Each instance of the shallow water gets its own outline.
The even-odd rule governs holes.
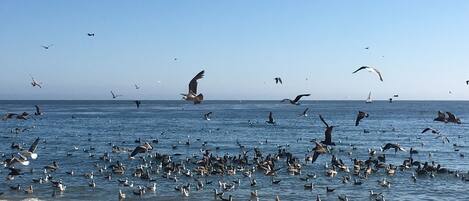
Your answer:
[[[309,140],[314,139],[323,140],[324,128],[317,115],[321,113],[329,124],[335,125],[333,139],[337,144],[333,153],[348,164],[352,164],[351,157],[363,160],[368,159],[368,148],[378,148],[389,142],[398,143],[408,149],[412,146],[420,152],[414,158],[421,161],[434,161],[448,168],[467,172],[469,168],[469,141],[467,136],[469,119],[469,102],[445,101],[396,101],[392,104],[382,101],[366,104],[362,101],[305,101],[299,106],[270,101],[207,101],[200,105],[194,105],[181,101],[143,101],[140,110],[130,101],[0,101],[0,113],[12,112],[19,113],[25,111],[34,113],[34,105],[39,104],[46,114],[35,120],[22,121],[16,120],[0,121],[0,152],[8,156],[16,151],[9,148],[12,142],[24,143],[26,148],[38,137],[42,138],[37,151],[39,157],[28,166],[20,167],[27,173],[11,181],[4,180],[9,171],[0,168],[0,192],[4,192],[0,199],[17,200],[29,198],[71,200],[117,200],[118,190],[122,189],[130,200],[138,199],[159,200],[213,200],[213,189],[218,187],[217,180],[232,181],[241,178],[241,185],[224,196],[233,195],[235,200],[248,200],[251,191],[258,189],[260,200],[274,200],[276,194],[283,200],[313,200],[319,193],[322,200],[337,200],[338,194],[346,194],[350,200],[368,200],[368,190],[383,192],[387,200],[469,200],[468,189],[469,183],[450,175],[438,175],[434,178],[421,177],[415,184],[411,179],[412,171],[398,171],[394,177],[387,176],[392,188],[381,188],[376,181],[386,176],[382,170],[368,178],[362,185],[342,184],[340,178],[347,173],[339,172],[338,177],[330,178],[324,177],[325,163],[330,163],[331,155],[321,155],[314,164],[303,165],[303,176],[290,176],[285,169],[281,170],[277,178],[282,180],[279,185],[272,185],[269,178],[258,171],[254,176],[259,184],[255,187],[250,187],[249,179],[239,174],[234,176],[211,176],[212,184],[199,191],[192,190],[189,197],[183,197],[173,188],[179,184],[194,183],[193,179],[181,175],[177,183],[156,175],[158,190],[154,193],[147,193],[142,198],[132,194],[132,188],[120,186],[116,179],[128,177],[138,185],[147,185],[146,181],[132,178],[128,170],[124,176],[114,175],[112,181],[107,181],[94,166],[95,163],[106,164],[97,158],[112,149],[109,143],[133,149],[137,144],[133,141],[139,138],[143,140],[160,139],[153,152],[183,155],[173,157],[177,161],[193,154],[200,155],[201,144],[205,141],[214,154],[222,155],[226,153],[236,155],[240,153],[236,140],[252,151],[252,147],[259,147],[265,154],[276,153],[278,145],[289,145],[288,151],[303,160],[307,150],[315,147]],[[32,184],[32,178],[38,178],[43,175],[42,168],[54,160],[59,162],[60,169],[52,174],[55,180],[61,178],[67,187],[65,192],[52,197],[53,191],[51,184]],[[463,120],[463,124],[447,124],[433,121],[438,110],[451,111]],[[450,139],[451,143],[444,144],[430,133],[420,134],[422,129],[429,126],[438,129]],[[409,153],[388,151],[386,161],[399,166]],[[312,180],[316,187],[311,192],[303,189],[304,182],[300,180],[307,173],[316,173],[319,178]],[[122,160],[131,171],[137,164],[137,160],[129,161],[127,153],[112,154],[113,161]],[[24,187],[34,185],[35,191],[31,196],[21,192],[10,191],[9,186],[20,184]],[[370,113],[370,117],[363,120],[358,127],[353,126],[358,109]],[[89,180],[80,175],[91,171],[95,173],[96,188],[88,187]],[[269,111],[273,112],[277,122],[276,127],[264,124]],[[17,127],[33,127],[30,131],[17,134],[11,133],[10,129]],[[91,158],[82,150],[96,147],[95,157]],[[203,113],[213,111],[212,121],[202,120]],[[310,108],[309,117],[298,117],[306,107]],[[334,193],[326,193],[325,186],[336,188]],[[461,145],[459,153],[454,151],[453,143]],[[64,172],[74,169],[76,175],[72,177]],[[357,147],[350,157],[351,143]],[[192,143],[189,147],[184,144],[188,137]],[[79,151],[72,151],[72,146],[79,146]],[[249,127],[248,120],[256,123]],[[178,144],[177,149],[172,149],[173,144]],[[363,129],[368,129],[371,133],[364,133]],[[285,162],[279,162],[278,166],[283,166]],[[69,151],[73,155],[67,158]],[[460,153],[467,156],[460,158]]]

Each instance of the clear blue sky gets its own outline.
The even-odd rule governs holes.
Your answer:
[[[180,99],[179,93],[187,91],[187,83],[199,70],[206,69],[206,77],[199,82],[199,91],[203,93],[206,99],[280,99],[294,96],[300,93],[312,93],[311,100],[334,99],[365,99],[370,90],[376,99],[386,99],[396,92],[404,99],[469,99],[469,87],[464,84],[469,77],[469,1],[394,0],[390,1],[310,1],[251,1],[115,1],[38,1],[6,0],[0,2],[0,99],[110,99],[110,89],[125,95],[122,99]],[[382,72],[385,82],[379,82],[376,76],[365,71],[351,75],[353,71],[361,65],[375,66]],[[40,89],[31,87],[29,73],[42,82],[44,87]],[[278,75],[284,79],[284,85],[275,85],[272,79]],[[55,44],[48,51],[39,46],[46,44]],[[93,39],[87,36],[88,31],[97,34]],[[134,82],[141,86],[140,91],[133,88]]]

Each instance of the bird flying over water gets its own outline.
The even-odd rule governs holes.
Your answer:
[[[192,101],[195,103],[193,104],[198,104],[202,102],[203,100],[203,94],[201,93],[197,95],[197,87],[198,83],[197,81],[202,78],[203,78],[204,74],[204,70],[203,70],[197,74],[190,82],[189,85],[189,89],[188,94],[180,94],[183,95],[183,99],[187,101]]]
[[[204,114],[204,118],[205,120],[210,121],[210,116],[212,113],[213,112],[209,112]]]
[[[41,84],[42,86],[42,83],[35,80],[34,77],[31,76],[32,82],[31,80],[31,84],[33,87],[37,87],[36,86],[40,88],[42,88]]]
[[[395,150],[395,154],[398,151],[405,151],[403,152],[407,151],[399,145],[401,144],[388,143],[382,148],[383,152],[389,149],[394,148]]]
[[[40,107],[37,105],[35,105],[36,110],[35,115],[38,116],[42,115],[43,113],[41,111]]]
[[[132,158],[139,153],[144,153],[148,152],[148,151],[153,149],[153,147],[148,143],[146,142],[142,145],[138,146],[134,149],[130,155],[131,159]]]
[[[113,100],[114,99],[118,97],[122,96],[124,95],[115,94],[111,89],[110,93],[111,92]]]
[[[23,156],[28,157],[29,157],[34,160],[37,158],[37,154],[36,151],[40,138],[38,138],[40,137],[36,138],[32,145],[30,147],[27,151],[23,151],[22,154]]]
[[[96,35],[93,33],[87,33],[88,36],[93,37]]]
[[[322,144],[315,141],[316,147],[312,150],[314,150],[312,161],[313,164],[321,154],[327,153],[327,146],[322,145]]]
[[[469,85],[469,80],[467,80],[466,83],[466,85]]]
[[[366,118],[370,115],[368,113],[361,111],[359,111],[357,115],[356,121],[355,122],[355,126],[358,126],[360,121],[364,118]]]
[[[140,89],[140,85],[139,87],[136,83],[135,85],[134,83],[135,89]]]
[[[438,134],[441,133],[437,130],[429,127],[425,128],[421,133],[426,133],[424,132],[430,131],[434,134]]]
[[[302,116],[307,117],[308,115],[308,113],[307,113],[309,109],[310,108],[306,108],[302,113],[300,116]]]
[[[290,101],[289,102],[294,105],[299,105],[299,100],[304,96],[310,96],[310,94],[303,94],[296,96],[297,97],[293,100],[289,99],[284,99],[280,102]]]
[[[268,121],[266,121],[266,123],[271,124],[276,124],[276,123],[273,117],[273,113],[271,111],[269,114]]]
[[[359,71],[364,69],[368,71],[376,74],[376,76],[377,74],[379,78],[382,82],[383,80],[381,73],[375,68],[367,66],[363,66],[359,68],[353,72],[353,74],[358,72]]]
[[[283,84],[282,79],[279,77],[275,77],[274,79],[276,84],[281,83],[279,84]]]
[[[323,115],[319,115],[320,119],[324,124],[326,126],[325,135],[325,140],[320,142],[326,145],[331,145],[335,146],[335,144],[336,143],[332,142],[332,131],[334,127],[335,126],[329,126],[322,116]]]
[[[139,108],[141,103],[141,101],[139,100],[135,100],[134,103],[135,103],[137,108]]]

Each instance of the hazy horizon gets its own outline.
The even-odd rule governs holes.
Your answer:
[[[0,79],[0,100],[111,100],[111,89],[128,100],[180,100],[180,93],[186,93],[189,80],[201,70],[205,70],[205,77],[199,81],[199,92],[204,94],[206,100],[280,100],[284,98],[292,98],[301,93],[312,93],[303,100],[365,100],[370,90],[374,100],[386,100],[394,94],[399,94],[398,100],[469,100],[469,87],[465,82],[469,77],[469,60],[466,54],[469,49],[469,11],[469,1],[407,1],[403,0],[380,2],[370,0],[358,1],[297,1],[293,2],[275,1],[142,1],[136,2],[114,1],[19,1],[2,1],[0,9],[2,55],[0,53],[0,67],[4,76]],[[380,82],[375,75],[364,71],[352,75],[354,70],[363,65],[375,66],[383,75],[384,82]],[[43,83],[43,88],[31,87],[30,75]],[[283,85],[275,84],[273,77],[283,77]],[[54,45],[46,50],[40,46],[50,44]],[[134,84],[141,86],[139,90],[134,89]],[[95,37],[89,37],[86,33],[94,33]]]

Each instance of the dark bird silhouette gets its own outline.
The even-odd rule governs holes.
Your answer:
[[[47,50],[54,45],[52,44],[48,44],[50,45],[42,45],[41,47]]]
[[[132,158],[139,153],[144,153],[148,152],[148,151],[153,149],[153,147],[148,143],[146,142],[142,145],[138,146],[134,149],[130,155],[131,159]]]
[[[32,143],[30,147],[27,151],[23,151],[21,154],[26,157],[29,157],[34,160],[35,159],[36,159],[38,155],[37,156],[36,150],[40,140],[39,136],[38,139],[37,137],[33,143]]]
[[[113,100],[114,98],[115,100],[118,96],[119,97],[124,95],[115,94],[112,90],[110,91],[112,95]]]
[[[212,113],[213,112],[209,112],[204,114],[204,119],[209,121],[210,120],[210,116]]]
[[[308,113],[307,113],[309,109],[310,108],[306,108],[302,113],[300,116],[302,116],[307,117],[308,115]]]
[[[2,117],[2,120],[5,120],[3,121],[14,118],[15,117],[19,115],[15,113],[7,113]]]
[[[39,116],[43,114],[43,112],[41,112],[41,110],[39,106],[37,105],[35,105],[36,111],[34,114],[37,116]]]
[[[139,108],[141,104],[141,101],[139,100],[135,100],[134,103],[135,103],[137,108]]]
[[[37,81],[31,76],[32,82],[31,80],[31,84],[33,87],[37,87],[36,86],[40,88],[42,88],[41,84],[42,85],[43,84]]]
[[[198,80],[204,77],[204,70],[203,70],[197,74],[190,82],[189,85],[189,89],[188,94],[180,94],[183,95],[183,99],[189,101],[193,101],[194,104],[198,104],[202,102],[203,100],[203,94],[201,93],[197,95],[197,90]]]
[[[332,142],[332,131],[334,127],[335,126],[329,126],[321,115],[319,115],[321,121],[325,124],[326,128],[325,133],[325,140],[320,142],[326,145],[336,146],[335,145],[335,144],[336,143]]]
[[[379,78],[382,82],[383,80],[381,73],[375,68],[367,66],[363,66],[359,68],[353,72],[353,74],[359,71],[364,69],[370,72],[374,73],[379,76]]]
[[[136,83],[135,85],[134,83],[135,89],[140,89],[140,85],[139,87]]]
[[[469,85],[469,80],[467,80],[466,83],[466,85]]]
[[[360,121],[365,118],[368,118],[369,116],[369,114],[365,112],[361,111],[359,111],[357,115],[356,121],[355,122],[355,126],[358,126]]]
[[[448,114],[447,122],[461,124],[461,120],[453,114],[450,112],[446,112],[447,116]]]
[[[366,47],[363,49],[368,49],[366,50],[370,49],[370,47]]]
[[[424,132],[430,131],[434,134],[438,134],[441,133],[437,130],[429,127],[425,128],[421,133],[426,133]]]
[[[289,99],[284,99],[280,102],[290,101],[288,102],[294,105],[299,105],[299,100],[304,96],[310,96],[310,94],[303,94],[296,96],[297,97],[293,100]]]
[[[274,79],[276,84],[281,83],[279,84],[283,84],[282,79],[279,77],[275,77]]]
[[[438,116],[433,120],[436,121],[445,122],[446,124],[447,120],[446,115],[444,112],[440,111],[438,111]]]
[[[95,36],[95,33],[87,33],[88,36],[93,37]]]
[[[276,123],[273,117],[273,113],[271,112],[270,111],[269,115],[268,119],[269,118],[267,122],[266,120],[266,123],[271,124],[276,124]]]
[[[391,143],[387,143],[382,149],[383,149],[383,152],[389,149],[393,148],[395,149],[395,153],[397,153],[397,151],[405,151],[403,152],[407,151],[398,144]]]
[[[315,141],[316,147],[312,150],[314,150],[312,161],[313,164],[321,154],[327,153],[328,149],[327,151],[327,146],[322,145],[322,144]]]

